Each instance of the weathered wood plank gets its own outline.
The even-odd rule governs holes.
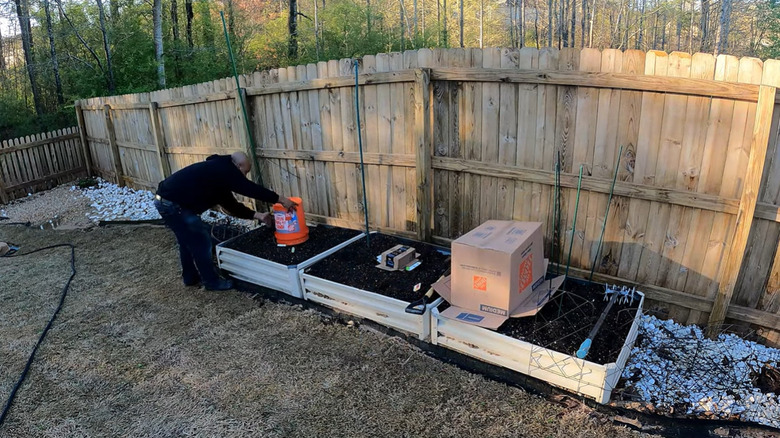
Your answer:
[[[668,78],[661,78],[654,76],[636,75],[615,73],[550,70],[507,71],[488,67],[480,69],[439,67],[432,70],[432,80],[467,81],[474,81],[486,83],[521,83],[581,87],[589,87],[664,93],[672,95],[715,97],[727,98],[739,101],[756,102],[758,94],[757,86],[748,84],[686,78],[682,77]]]
[[[776,88],[762,85],[760,88],[755,120],[752,131],[752,135],[749,160],[736,221],[736,225],[724,268],[721,272],[721,283],[708,321],[710,325],[714,327],[724,321],[736,284],[738,274],[741,267],[752,223],[767,151],[772,115],[776,93]]]
[[[432,167],[433,144],[430,99],[430,74],[428,69],[420,69],[416,71],[415,104],[415,121],[416,165],[417,173],[416,177],[417,189],[417,238],[422,241],[429,241],[432,235],[431,224],[431,207],[433,203],[430,178],[433,172]]]

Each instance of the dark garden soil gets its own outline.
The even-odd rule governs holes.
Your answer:
[[[595,325],[609,301],[604,301],[605,285],[572,279],[568,279],[552,299],[535,316],[520,318],[510,318],[495,331],[504,335],[569,355],[574,355]],[[631,327],[639,302],[638,295],[631,304],[620,304],[616,301],[599,330],[585,359],[591,362],[602,364],[616,362]],[[449,305],[445,303],[438,310],[444,311]]]
[[[278,246],[274,236],[274,230],[267,227],[262,227],[247,233],[231,241],[226,243],[225,247],[288,266],[299,264],[358,235],[359,231],[348,229],[320,225],[315,227],[309,227],[309,239],[304,243],[293,246]]]
[[[414,301],[422,297],[427,291],[449,267],[448,254],[441,252],[447,250],[426,244],[381,234],[371,234],[370,247],[366,246],[366,240],[362,239],[342,249],[310,267],[306,272],[314,276],[408,302]],[[374,267],[378,264],[376,258],[380,254],[398,244],[412,245],[420,255],[421,265],[411,271],[387,271]],[[416,284],[420,284],[419,291],[414,290]]]
[[[574,355],[595,325],[608,303],[604,298],[605,285],[569,279],[551,301],[535,316],[523,318],[511,318],[496,330],[500,333],[569,355]],[[594,339],[586,360],[601,364],[611,363],[616,361],[630,329],[639,303],[639,296],[636,296],[632,305],[615,302]]]

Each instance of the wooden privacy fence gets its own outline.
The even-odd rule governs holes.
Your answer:
[[[78,127],[67,128],[67,129],[38,134],[31,136],[4,141],[0,145],[0,202],[5,203],[38,190],[50,188],[56,185],[87,174],[88,168],[79,135]]]
[[[759,326],[770,342],[780,340],[780,262],[780,177],[775,87],[780,84],[780,62],[720,55],[584,49],[428,49],[363,57],[359,66],[361,124],[356,123],[353,59],[284,68],[242,76],[238,92],[232,78],[152,93],[85,100],[76,105],[96,171],[120,182],[151,189],[168,173],[212,154],[250,149],[239,99],[245,99],[265,183],[284,195],[302,196],[308,216],[331,224],[360,227],[364,209],[359,161],[358,128],[363,140],[369,220],[372,228],[446,244],[489,218],[541,221],[555,262],[565,263],[572,240],[571,262],[575,273],[586,276],[593,267],[597,281],[633,281],[678,321],[690,323],[720,323],[726,318]],[[552,227],[555,165],[560,155],[561,177],[561,226]],[[573,231],[577,176],[581,165],[584,172],[577,222]],[[618,180],[608,217],[604,218],[614,169]],[[603,221],[607,228],[598,260],[596,256]]]

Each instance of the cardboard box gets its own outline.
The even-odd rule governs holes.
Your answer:
[[[452,243],[452,276],[433,286],[452,306],[441,315],[495,330],[509,317],[534,315],[542,307],[563,282],[562,277],[544,282],[547,264],[543,254],[542,224],[536,222],[498,221],[487,221]]]
[[[541,223],[491,220],[484,223],[456,240],[452,244],[452,305],[475,309],[501,316],[509,316],[510,312],[521,303],[523,293],[530,292],[544,277],[545,271]]]

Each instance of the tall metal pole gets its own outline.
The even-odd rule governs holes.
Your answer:
[[[360,161],[361,175],[363,196],[364,216],[366,232],[366,237],[367,245],[370,246],[370,236],[367,199],[366,191],[365,172],[361,129],[360,122],[359,88],[359,83],[358,70],[359,64],[357,60],[354,60],[355,82],[355,98],[356,118],[358,138]]]
[[[220,11],[223,28],[231,63],[236,85],[237,98],[240,102],[244,118],[246,133],[249,143],[253,162],[256,173],[256,182],[262,185],[262,178],[256,152],[256,148],[254,140],[251,134],[251,129],[245,102],[241,93],[241,89],[235,61],[231,43],[225,20],[224,12]]]

